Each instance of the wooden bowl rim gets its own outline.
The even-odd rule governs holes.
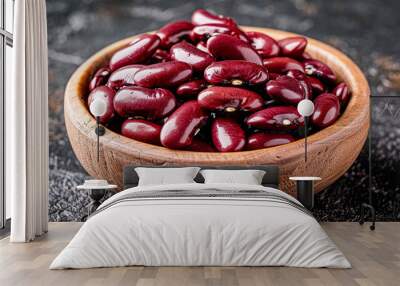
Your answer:
[[[361,124],[369,114],[369,101],[370,91],[368,83],[361,70],[351,59],[335,48],[312,38],[306,37],[309,41],[306,51],[314,57],[323,61],[327,59],[332,62],[334,72],[338,74],[337,69],[341,68],[344,78],[339,78],[348,84],[352,92],[352,96],[345,111],[333,125],[319,131],[308,137],[309,152],[315,150],[316,145],[328,144],[333,141],[340,141],[353,135],[353,129],[363,125]],[[243,151],[222,153],[218,152],[198,152],[182,150],[173,150],[165,147],[149,144],[125,137],[107,128],[106,134],[100,138],[101,144],[111,148],[115,148],[120,152],[127,154],[135,153],[147,160],[156,158],[169,161],[173,158],[173,163],[181,163],[194,162],[200,164],[204,164],[212,162],[243,162],[250,165],[253,158],[270,157],[272,162],[283,162],[289,149],[292,156],[304,156],[304,140],[300,139],[288,144],[267,148],[249,151]],[[96,122],[90,113],[84,100],[89,78],[98,67],[114,52],[130,42],[140,34],[116,42],[103,48],[88,59],[73,73],[66,87],[64,105],[65,115],[84,136],[89,136],[95,143],[96,137],[94,130]],[[241,27],[246,31],[257,31],[265,33],[276,39],[300,35],[293,33],[274,29],[245,26]],[[81,104],[73,104],[79,102]]]

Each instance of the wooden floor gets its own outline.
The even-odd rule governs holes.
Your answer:
[[[360,285],[364,286],[377,285],[400,285],[400,223],[378,223],[376,231],[371,232],[367,225],[360,226],[356,223],[324,223],[323,227],[344,253],[352,264],[353,268],[348,270],[330,269],[310,269],[279,267],[134,267],[79,270],[48,270],[48,266],[81,226],[81,223],[51,223],[49,233],[35,242],[27,244],[10,244],[7,237],[0,241],[0,286],[6,286],[29,285],[27,286],[44,285],[60,286],[91,285],[138,285],[142,286],[165,285],[169,286],[190,285],[225,285],[229,286],[240,285],[258,286],[265,285],[287,285],[291,286],[312,285]]]

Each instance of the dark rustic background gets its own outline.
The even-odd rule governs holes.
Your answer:
[[[139,33],[159,28],[167,22],[179,19],[189,19],[193,10],[202,7],[233,17],[241,24],[276,28],[300,33],[326,42],[345,52],[360,66],[366,75],[375,97],[372,102],[372,157],[374,201],[380,221],[399,219],[396,209],[400,193],[400,97],[394,98],[400,94],[400,26],[400,1],[395,0],[319,1],[294,0],[288,1],[210,1],[178,0],[162,1],[94,0],[47,0],[49,55],[49,76],[50,88],[49,101],[50,125],[50,219],[54,221],[78,220],[85,211],[84,207],[88,202],[86,195],[76,191],[75,186],[83,182],[87,175],[77,160],[70,146],[66,133],[63,116],[63,93],[68,79],[77,66],[96,51],[117,40]],[[348,172],[331,187],[317,195],[315,213],[320,220],[356,220],[360,203],[367,200],[368,184],[368,151],[365,147],[363,152]]]

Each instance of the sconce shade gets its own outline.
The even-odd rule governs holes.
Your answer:
[[[312,101],[308,99],[302,99],[298,104],[297,109],[300,115],[304,116],[302,117],[307,117],[312,115],[314,111],[314,105]]]
[[[106,113],[107,109],[107,105],[105,101],[105,100],[100,99],[96,99],[91,103],[89,108],[92,115],[96,117],[100,117],[104,115]]]

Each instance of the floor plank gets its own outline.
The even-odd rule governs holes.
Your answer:
[[[8,238],[0,240],[0,286],[33,286],[38,285],[42,286],[51,285],[63,286],[82,285],[86,286],[97,285],[176,286],[184,285],[203,286],[227,285],[232,286],[249,286],[284,285],[313,286],[326,285],[385,286],[398,285],[398,273],[400,273],[400,223],[390,222],[383,222],[378,224],[375,232],[370,231],[367,225],[361,226],[356,223],[342,222],[338,223],[327,223],[321,224],[332,239],[345,254],[352,264],[353,268],[348,270],[336,269],[314,269],[279,267],[134,267],[49,271],[48,266],[57,254],[63,249],[80,227],[82,223],[50,223],[49,233],[29,244],[10,244]]]

